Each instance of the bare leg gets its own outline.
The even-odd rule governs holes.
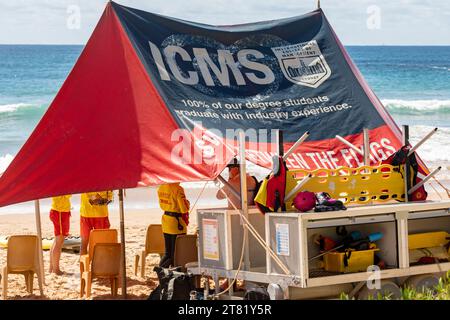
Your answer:
[[[89,238],[87,238],[81,237],[81,242],[80,255],[84,255],[87,254],[87,249],[89,241]]]
[[[65,236],[59,235],[61,236],[56,236],[52,246],[51,255],[52,266],[52,270],[55,274],[59,275],[63,274],[60,269],[60,260],[61,252],[64,241]]]
[[[50,258],[49,269],[49,273],[53,273],[53,254],[55,247],[56,239],[54,239],[52,246],[50,250]]]

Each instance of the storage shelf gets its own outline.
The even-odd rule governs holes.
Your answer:
[[[369,275],[365,272],[340,274],[331,273],[323,271],[306,280],[306,288],[358,282],[367,281]],[[406,268],[402,269],[398,268],[386,269],[380,271],[380,278],[384,279],[400,277],[406,277],[419,274],[447,272],[446,271],[450,270],[450,262],[446,262],[446,263],[423,265]],[[303,287],[298,276],[290,275],[270,274],[252,271],[240,271],[238,278],[243,280],[267,283],[283,283],[290,286],[297,287]],[[188,271],[197,274],[202,274],[202,272],[220,277],[234,278],[238,270],[223,270],[204,268],[189,268]]]
[[[308,223],[307,227],[308,229],[328,227],[355,225],[362,224],[366,224],[387,222],[391,222],[395,221],[395,214],[381,214],[379,215],[368,216],[358,217],[353,217],[333,219],[323,220],[309,220],[308,218]]]
[[[407,268],[401,269],[398,268],[394,269],[386,269],[380,271],[380,278],[383,279],[401,277],[406,277],[419,274],[434,273],[446,272],[446,271],[450,270],[450,262],[445,263],[415,266]],[[348,283],[367,281],[369,275],[365,272],[360,273],[353,273],[329,276],[322,277],[316,278],[311,278],[307,279],[307,287],[316,287],[321,286]]]
[[[430,201],[409,203],[366,206],[348,208],[346,211],[334,211],[322,213],[300,213],[302,219],[309,220],[323,220],[339,218],[349,218],[362,216],[379,215],[396,213],[401,212],[408,212],[412,214],[419,212],[426,215],[430,212],[438,210],[448,211],[450,207],[450,201],[446,200],[447,201]],[[276,214],[280,216],[284,214]]]
[[[356,274],[361,274],[361,272],[351,272],[347,273],[335,272],[328,271],[321,269],[312,269],[314,270],[310,270],[309,277],[309,279],[313,278],[317,278],[333,276],[338,276]],[[383,270],[394,270],[398,268],[393,267],[389,267]],[[367,278],[367,273],[363,272],[366,276]]]

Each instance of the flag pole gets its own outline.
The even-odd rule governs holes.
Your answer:
[[[126,260],[125,239],[124,214],[124,200],[123,193],[124,193],[123,189],[119,189],[119,200],[120,222],[120,232],[121,238],[122,260],[122,296],[125,300],[127,296],[126,272]]]
[[[36,229],[38,237],[38,251],[39,267],[41,270],[40,274],[41,280],[43,285],[46,285],[45,280],[45,271],[43,258],[42,239],[42,231],[41,222],[40,209],[40,205],[39,200],[35,200],[35,211]]]

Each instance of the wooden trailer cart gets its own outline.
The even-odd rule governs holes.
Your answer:
[[[418,288],[422,286],[429,287],[437,284],[438,277],[450,269],[450,262],[414,266],[410,265],[407,235],[437,231],[445,231],[450,233],[450,201],[428,201],[421,203],[389,204],[349,208],[347,211],[341,211],[322,213],[269,213],[263,216],[257,209],[249,209],[249,219],[266,242],[291,273],[285,274],[263,247],[259,245],[254,237],[249,237],[249,268],[239,271],[238,278],[246,281],[269,285],[269,291],[273,299],[305,299],[331,297],[336,297],[343,292],[356,297],[365,298],[378,292],[391,293],[395,297],[399,295],[398,287],[405,284]],[[238,270],[244,232],[241,223],[240,215],[234,210],[222,209],[206,209],[198,211],[199,241],[199,265],[188,270],[194,274],[211,276],[217,284],[219,278],[234,278]],[[313,234],[334,235],[336,226],[346,226],[348,231],[358,230],[368,234],[374,232],[381,232],[384,236],[377,244],[379,257],[386,262],[386,268],[376,272],[335,273],[317,269],[317,261],[308,261],[320,252],[312,240]],[[367,281],[373,283],[378,277],[381,280],[379,290],[367,288]]]
[[[310,172],[295,170],[288,173],[294,182],[288,190],[285,200],[289,209],[296,191],[307,190],[315,192],[324,191],[341,200],[348,206],[348,210],[319,213],[310,212],[302,213],[293,211],[261,214],[256,208],[248,208],[245,192],[241,200],[242,210],[216,209],[204,209],[196,211],[199,230],[198,253],[198,264],[190,265],[189,271],[194,274],[211,277],[217,285],[219,278],[233,279],[237,277],[249,283],[267,284],[272,299],[298,299],[336,297],[342,292],[363,299],[382,293],[389,294],[394,298],[400,295],[399,287],[405,284],[420,290],[437,284],[439,277],[450,269],[450,260],[443,259],[417,263],[416,249],[431,247],[439,249],[444,257],[448,258],[447,235],[450,231],[450,200],[440,201],[409,202],[406,195],[418,188],[407,183],[409,169],[384,165],[376,167],[368,165],[368,135],[365,134],[363,153],[366,165],[359,168],[339,168],[335,170],[321,169]],[[375,233],[382,234],[382,238],[376,241],[376,248],[362,252],[357,251],[319,257],[319,248],[314,240],[319,235],[331,238],[336,237],[336,227],[344,227],[348,233],[355,231],[366,236]],[[381,269],[366,263],[363,268],[348,268],[348,262],[367,259],[371,255],[384,262]],[[246,190],[244,138],[241,134],[241,190]],[[307,137],[307,133],[284,155],[285,159]],[[342,254],[346,255],[347,264],[338,266]],[[423,179],[423,183],[438,172],[439,168]],[[415,149],[431,136],[432,132],[416,145]],[[234,296],[231,289],[228,296]],[[356,150],[362,149],[352,146]]]

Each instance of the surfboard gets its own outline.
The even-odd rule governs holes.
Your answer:
[[[82,238],[73,236],[71,237],[66,237],[63,245],[63,249],[78,251],[81,244],[81,239]],[[45,250],[50,250],[53,243],[54,238],[43,238],[42,241],[42,249]],[[7,245],[9,236],[0,236],[0,248],[7,248]]]

